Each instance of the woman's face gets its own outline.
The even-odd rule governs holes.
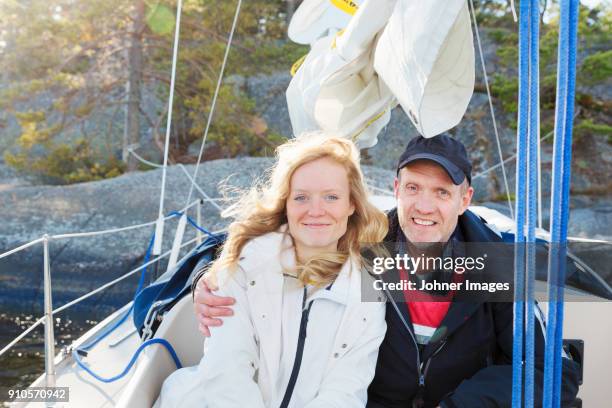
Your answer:
[[[305,260],[317,253],[335,251],[339,240],[346,232],[348,219],[353,213],[355,208],[350,199],[350,190],[348,176],[344,167],[330,158],[322,158],[302,165],[296,170],[291,178],[289,195],[286,204],[286,208],[289,230],[295,244],[298,258]]]

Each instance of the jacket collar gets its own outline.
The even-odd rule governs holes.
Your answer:
[[[319,289],[310,296],[308,297],[307,301],[318,299],[326,299],[342,305],[346,305],[350,302],[354,300],[350,293],[357,293],[351,290],[352,279],[358,274],[353,272],[355,269],[350,261],[345,263],[337,277],[333,283],[325,289]]]
[[[275,269],[277,273],[267,273],[262,276],[267,286],[278,289],[282,292],[283,273],[294,269],[296,264],[295,252],[292,239],[285,224],[275,232],[268,233],[253,239],[246,244],[241,254],[241,267],[248,272],[249,276],[259,275],[263,271],[270,271],[270,268]],[[358,273],[352,273],[359,270],[353,259],[344,264],[334,282],[328,290],[317,290],[306,300],[325,299],[344,305],[354,301],[360,301],[359,291],[352,291],[350,286],[355,284],[354,280],[359,278]]]

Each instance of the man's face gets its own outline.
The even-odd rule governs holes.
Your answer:
[[[409,242],[419,247],[428,247],[427,243],[447,242],[455,229],[460,215],[469,207],[473,193],[473,188],[467,186],[467,181],[462,185],[455,185],[445,170],[439,165],[432,161],[426,160],[418,160],[401,169],[394,183],[394,190],[397,201],[397,207],[400,226]]]

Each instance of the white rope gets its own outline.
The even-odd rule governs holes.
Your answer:
[[[164,159],[162,173],[161,191],[158,218],[162,219],[164,211],[163,207],[165,195],[165,190],[166,174],[169,150],[169,143],[171,128],[172,116],[173,100],[175,85],[177,60],[180,28],[180,21],[182,6],[182,0],[178,0],[173,50],[171,78],[166,129],[164,153]]]
[[[13,249],[1,254],[0,255],[0,259],[1,259],[8,256],[12,254],[26,249],[43,241],[42,237],[35,240],[29,242],[25,244]]]
[[[502,166],[502,162],[497,164],[479,173],[472,177],[473,180],[477,178],[479,178],[496,169]],[[517,155],[516,156],[516,153],[504,160],[503,164],[506,164],[511,161],[515,159]],[[554,133],[554,131],[551,131],[539,140],[543,141],[551,137]]]
[[[513,154],[502,162],[490,167],[483,171],[478,173],[474,176],[473,175],[472,180],[479,178],[484,176],[490,172],[500,167],[504,164],[506,164],[516,159],[517,154]]]
[[[146,267],[169,255],[172,252],[169,250],[164,253],[144,264],[136,268],[116,279],[74,300],[54,310],[53,314],[59,313],[75,304],[76,304],[113,285],[125,279]],[[198,238],[194,238],[180,245],[180,249],[195,242]],[[218,230],[213,232],[213,234],[218,234],[224,230]]]
[[[145,159],[142,156],[138,155],[131,147],[127,149],[128,153],[133,155],[135,158],[141,162],[154,168],[163,168],[163,165],[157,164],[152,162]]]
[[[223,210],[223,208],[217,204],[214,200],[214,199],[209,196],[199,187],[195,181],[188,172],[186,168],[181,164],[179,164],[179,166],[186,176],[190,181],[193,188],[197,189],[199,193],[203,196],[205,201],[207,201],[212,205],[221,213]],[[215,199],[218,200],[222,200],[220,199]]]
[[[142,265],[121,276],[78,298],[54,310],[52,314],[57,314],[78,303],[94,295],[111,286],[112,286],[136,273],[161,259],[166,257],[172,252],[169,250],[164,253]],[[195,242],[196,238],[191,239],[193,240],[188,241],[181,245],[181,248],[194,242]]]
[[[150,222],[144,223],[130,226],[97,231],[75,233],[59,234],[50,236],[49,238],[54,239],[60,239],[82,237],[87,237],[107,234],[121,232],[136,229],[143,228],[148,226],[155,225],[157,221],[152,221]]]
[[[601,240],[599,239],[594,239],[578,237],[567,237],[567,241],[575,242],[588,243],[599,243],[601,244],[612,245],[612,241]]]
[[[510,196],[510,191],[507,177],[505,169],[500,139],[497,126],[492,100],[486,67],[482,48],[476,16],[473,4],[473,0],[470,0],[469,2],[479,51],[480,58],[487,95],[496,141],[498,152],[500,159],[502,170],[503,179],[505,187],[508,206],[510,210],[511,217],[514,221],[514,212]]]
[[[52,239],[59,239],[81,237],[88,237],[97,235],[101,235],[131,230],[145,227],[153,225],[157,223],[157,220],[145,223],[124,227],[104,230],[78,233],[70,233],[53,235],[48,238]],[[26,249],[43,241],[42,237],[1,254],[0,255],[0,259],[21,251]],[[185,212],[190,208],[198,204],[199,200],[197,200],[180,210],[180,212]],[[166,220],[173,218],[175,215],[171,215],[164,218]],[[221,199],[210,199],[212,204],[212,200],[223,200]],[[216,203],[212,205],[218,206]]]
[[[204,201],[210,202],[219,212],[223,212],[223,208],[218,205],[215,201],[221,201],[225,199],[221,198],[212,198],[205,193],[190,175],[185,167],[181,162],[177,166],[181,169],[193,185],[194,188],[204,197]],[[130,148],[128,148],[127,151],[132,154],[135,158],[143,163],[155,168],[162,168],[163,166],[149,161],[143,158],[135,152]]]
[[[192,179],[197,181],[197,176],[203,153],[207,137],[216,105],[217,98],[222,81],[224,72],[230,49],[238,18],[240,11],[242,0],[238,0],[235,14],[225,51],[224,57],[212,101],[210,112],[208,116],[202,143],[199,153],[198,158]],[[192,184],[186,201],[189,202],[192,196],[194,184]]]

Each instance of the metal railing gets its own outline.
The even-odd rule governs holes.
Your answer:
[[[162,254],[117,278],[54,310],[52,306],[52,291],[49,244],[53,240],[89,237],[109,234],[127,231],[155,225],[159,221],[155,220],[150,222],[124,227],[97,231],[50,235],[46,234],[41,237],[1,254],[0,259],[4,258],[39,244],[43,244],[44,300],[44,315],[37,320],[20,334],[0,350],[0,357],[3,355],[40,325],[44,323],[45,378],[46,386],[50,387],[55,386],[55,337],[53,316],[124,280],[147,267],[170,255],[173,250],[169,250]],[[198,199],[181,209],[181,213],[186,212],[196,205],[196,217],[198,226],[201,222],[201,210],[204,203],[215,199]],[[196,237],[180,245],[179,250],[191,244],[199,244],[202,240],[202,232],[196,229]],[[165,221],[175,217],[175,215],[171,215],[164,218]],[[214,202],[215,207],[219,206]]]

